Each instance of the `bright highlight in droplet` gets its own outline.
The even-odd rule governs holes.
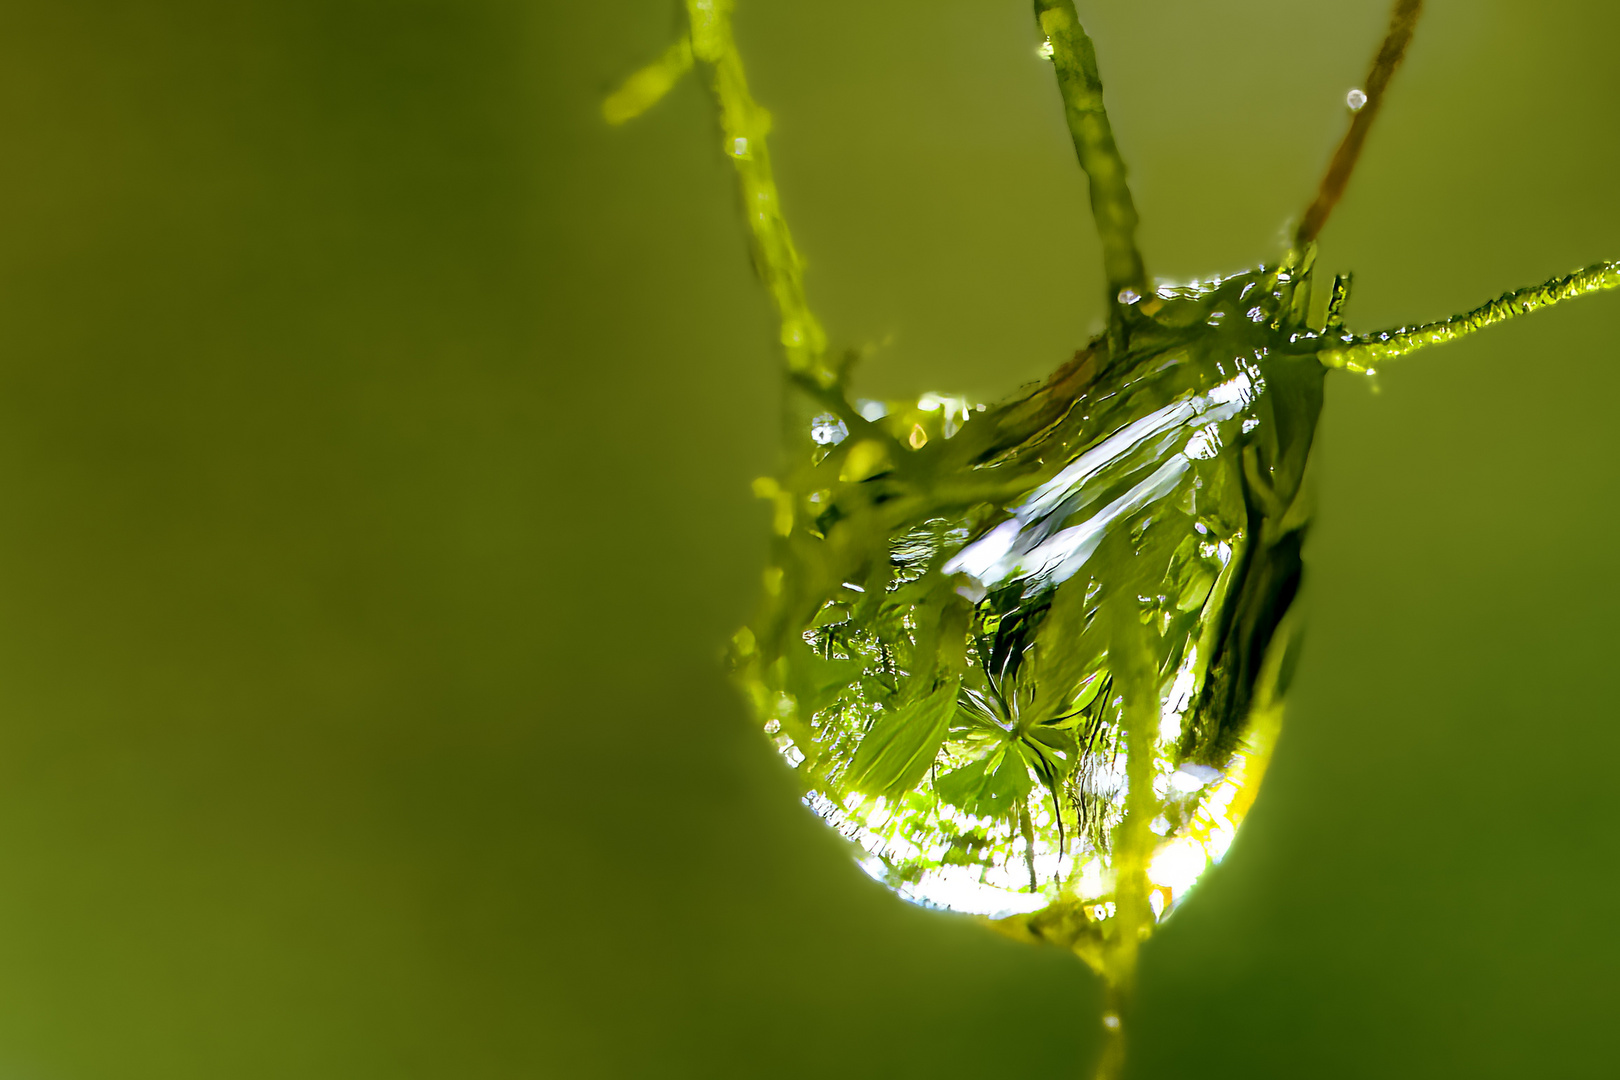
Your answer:
[[[1207,867],[1208,857],[1201,844],[1191,838],[1183,837],[1168,842],[1161,846],[1150,861],[1148,871],[1149,879],[1156,885],[1167,888],[1178,895],[1192,886]]]
[[[1053,44],[1048,37],[1037,47],[1037,54],[1040,58],[1049,60],[1053,58],[1055,51]]]
[[[748,139],[745,137],[736,137],[733,142],[733,152],[734,156],[742,157],[746,155],[748,151]]]
[[[1364,91],[1358,88],[1353,88],[1348,93],[1346,97],[1346,103],[1351,112],[1358,111],[1368,102],[1368,96]]]

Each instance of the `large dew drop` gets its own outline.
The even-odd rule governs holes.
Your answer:
[[[1118,908],[1122,863],[1146,880],[1152,918],[1164,917],[1229,845],[1266,767],[1289,667],[1288,615],[1300,574],[1300,547],[1309,518],[1306,467],[1322,394],[1321,332],[1305,324],[1310,274],[1264,267],[1229,279],[1161,290],[1125,311],[1126,348],[1100,337],[1042,384],[998,405],[976,408],[940,395],[880,407],[819,394],[795,466],[761,489],[777,502],[771,593],[758,621],[739,638],[736,663],[767,730],[803,780],[806,804],[860,846],[862,866],[903,897],[924,905],[1012,920],[1011,930],[1060,935],[1083,954],[1103,948]]]

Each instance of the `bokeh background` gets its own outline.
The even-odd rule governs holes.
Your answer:
[[[754,280],[708,100],[692,81],[631,126],[605,128],[600,97],[665,46],[677,24],[673,0],[245,0],[59,1],[0,5],[0,1077],[30,1080],[334,1077],[1052,1077],[1078,1074],[1095,1044],[1097,984],[1068,957],[995,940],[969,922],[904,906],[867,880],[806,809],[721,673],[719,650],[754,602],[767,521],[748,484],[774,465],[779,396],[771,314]],[[1389,367],[1375,383],[1334,376],[1322,436],[1323,504],[1309,552],[1310,640],[1270,782],[1232,853],[1146,949],[1135,1077],[1612,1076],[1620,740],[1615,694],[1620,296],[1605,295]],[[1054,90],[1023,0],[739,0],[738,29],[759,98],[775,111],[778,178],[833,339],[864,349],[860,392],[1001,395],[1057,366],[1101,319],[1099,262]],[[1618,9],[1594,0],[1433,0],[1353,186],[1323,240],[1324,264],[1358,273],[1349,316],[1362,329],[1439,316],[1620,251]],[[1274,255],[1336,139],[1385,20],[1384,0],[1082,0],[1138,198],[1149,269],[1170,280],[1233,270]]]

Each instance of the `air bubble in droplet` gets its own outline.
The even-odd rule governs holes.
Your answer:
[[[1346,97],[1346,103],[1348,107],[1352,112],[1358,111],[1368,102],[1368,97],[1366,93],[1359,88],[1353,88],[1348,93]]]

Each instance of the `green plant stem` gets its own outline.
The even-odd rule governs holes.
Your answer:
[[[1134,238],[1139,219],[1127,184],[1125,164],[1118,150],[1104,106],[1103,91],[1092,42],[1083,29],[1072,0],[1035,0],[1036,19],[1049,44],[1068,125],[1080,164],[1089,179],[1091,208],[1103,250],[1103,260],[1111,305],[1120,303],[1119,295],[1127,289],[1145,297],[1148,292],[1148,277]]]
[[[1150,826],[1159,809],[1153,784],[1159,708],[1157,684],[1145,629],[1135,597],[1134,583],[1121,583],[1121,591],[1107,602],[1113,622],[1109,642],[1109,661],[1123,697],[1123,724],[1126,747],[1127,788],[1124,817],[1113,838],[1115,911],[1111,933],[1102,953],[1102,973],[1107,986],[1103,1046],[1096,1073],[1097,1080],[1114,1080],[1122,1074],[1140,944],[1154,922],[1149,902],[1147,863],[1155,838]]]
[[[755,266],[780,317],[780,338],[789,370],[822,387],[832,387],[840,381],[837,369],[828,361],[826,333],[806,301],[802,262],[781,208],[766,141],[771,125],[771,115],[752,98],[731,27],[732,0],[686,0],[693,56],[708,68],[710,89],[718,105],[723,137],[722,148],[734,165],[746,222],[751,233]]]
[[[689,35],[684,35],[665,51],[661,57],[634,73],[612,94],[602,102],[603,117],[609,124],[620,125],[640,115],[667,94],[672,87],[692,68],[693,58]]]
[[[1123,1017],[1125,1012],[1125,1003],[1119,990],[1110,983],[1105,992],[1102,1044],[1093,1074],[1094,1080],[1119,1080],[1123,1077],[1126,1057],[1126,1040]]]
[[[1325,366],[1359,372],[1371,371],[1376,364],[1408,355],[1423,349],[1453,341],[1490,326],[1592,293],[1620,287],[1620,261],[1606,261],[1537,285],[1510,292],[1471,311],[1436,322],[1354,337],[1344,344],[1320,350],[1317,356]]]

